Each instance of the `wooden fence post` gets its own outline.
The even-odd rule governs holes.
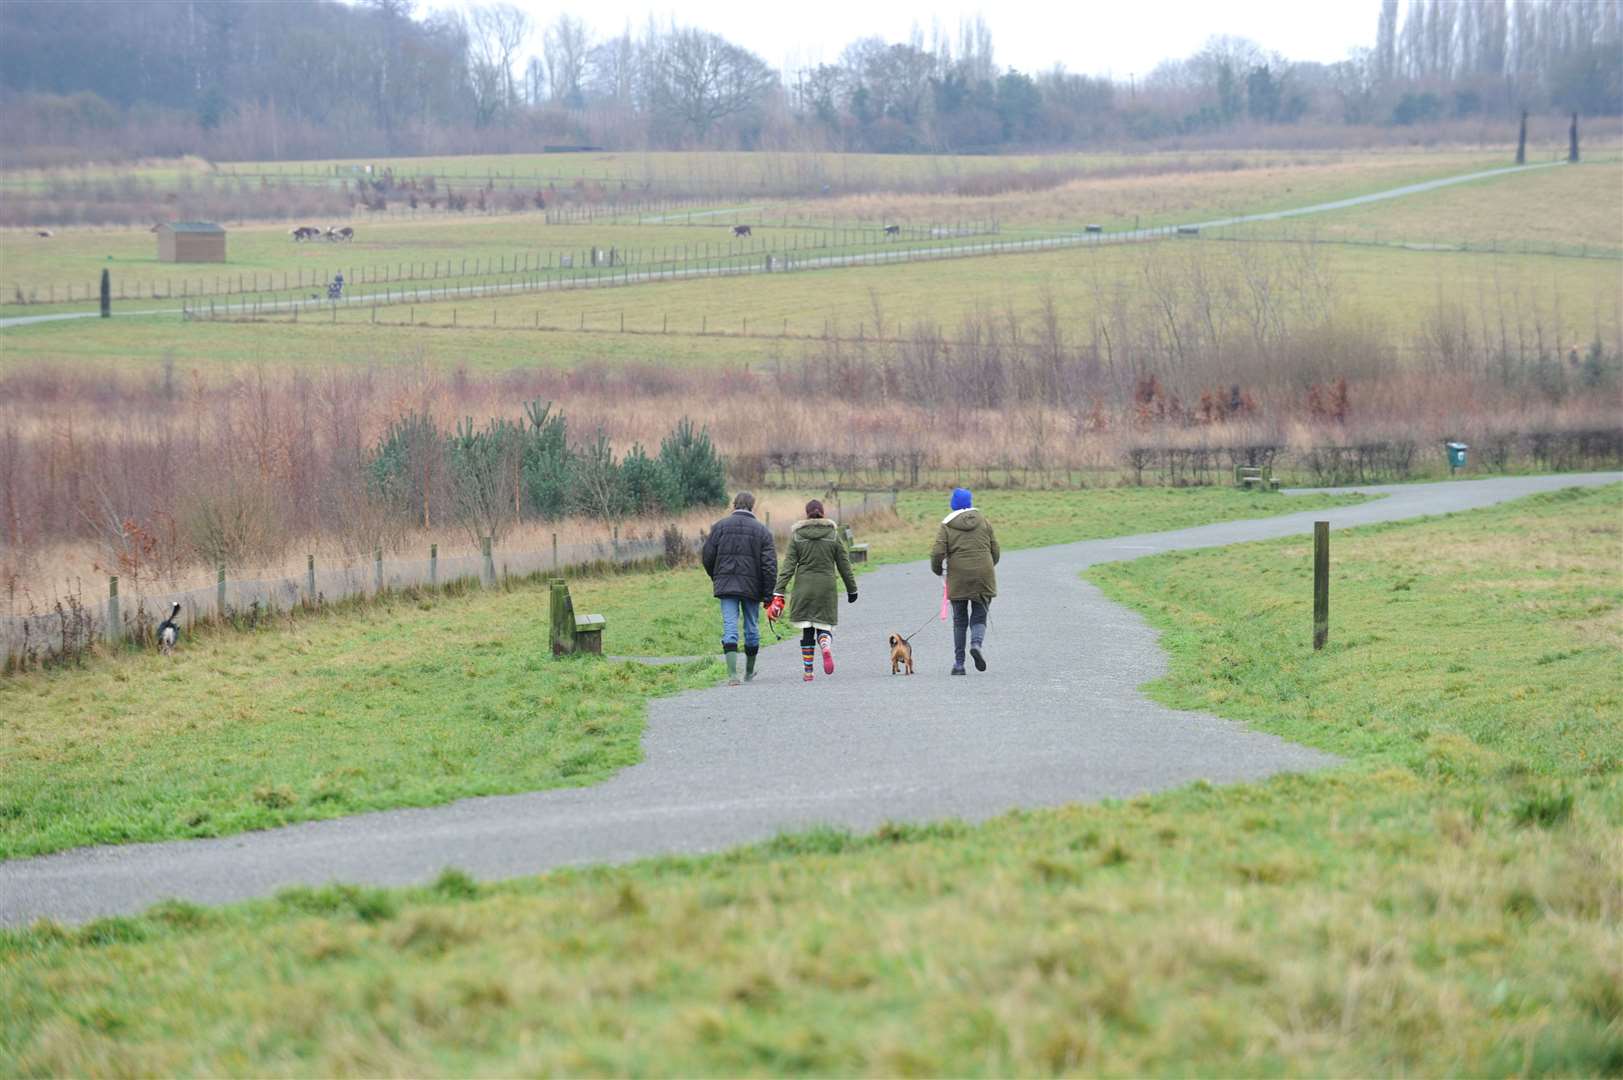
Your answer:
[[[316,598],[315,558],[313,554],[307,554],[306,589],[307,594],[306,603],[314,605]]]
[[[574,652],[574,617],[571,599],[566,582],[561,577],[551,580],[550,599],[550,626],[551,650],[554,657]]]
[[[1327,641],[1329,626],[1329,522],[1317,520],[1314,525],[1314,536],[1313,647],[1315,651],[1322,649]]]
[[[481,539],[481,548],[483,560],[483,585],[488,588],[495,586],[495,576],[492,547],[492,537],[486,536]]]
[[[382,549],[379,547],[374,549],[374,560],[375,572],[374,577],[375,589],[375,593],[381,594],[383,587]]]
[[[216,591],[217,611],[217,617],[223,622],[227,614],[226,599],[226,569],[224,565],[219,565],[217,572],[217,587]]]
[[[559,550],[558,533],[552,532],[552,567],[555,573],[559,567]]]
[[[431,544],[429,567],[430,588],[437,587],[437,544]]]
[[[115,644],[121,640],[122,634],[122,628],[117,576],[110,576],[106,618],[106,637],[109,643]]]

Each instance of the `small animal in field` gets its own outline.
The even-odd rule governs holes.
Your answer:
[[[328,229],[328,239],[334,241],[351,241],[354,236],[354,231],[352,227],[346,226],[335,229]]]
[[[899,237],[901,227],[898,225],[892,224],[894,225],[889,225],[884,228],[884,234],[888,237]]]
[[[905,674],[912,675],[914,671],[912,649],[910,642],[899,634],[893,633],[889,636],[891,669],[893,675],[905,668]]]
[[[157,637],[160,653],[164,655],[172,655],[177,641],[179,628],[177,620],[182,606],[179,602],[174,602],[169,616],[158,625],[157,632]]]
[[[48,229],[37,229],[35,235],[39,238],[48,239],[53,237],[54,235],[53,231]]]
[[[290,237],[296,242],[303,242],[315,239],[322,235],[322,230],[316,227],[310,226],[300,226],[290,230]]]
[[[735,237],[746,237],[752,235],[751,227],[747,225],[736,225],[732,227],[732,235]]]

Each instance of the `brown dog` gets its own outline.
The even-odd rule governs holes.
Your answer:
[[[896,673],[905,666],[905,674],[910,675],[914,674],[913,665],[912,649],[908,640],[900,635],[894,633],[890,635],[892,675]]]

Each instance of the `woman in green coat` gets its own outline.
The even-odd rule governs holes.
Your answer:
[[[964,675],[966,629],[970,639],[969,651],[978,671],[986,671],[984,643],[989,605],[997,590],[995,567],[1000,558],[1000,549],[990,524],[972,504],[972,495],[966,488],[954,489],[950,503],[952,511],[942,522],[931,552],[931,569],[938,577],[945,572],[948,597],[953,610],[955,659],[951,675]]]
[[[849,603],[856,602],[858,593],[848,554],[839,538],[836,524],[825,517],[821,502],[814,499],[805,506],[806,518],[795,525],[788,552],[777,578],[768,617],[775,618],[784,609],[785,597],[793,581],[793,597],[789,616],[792,623],[802,629],[801,644],[805,681],[812,681],[815,652],[821,649],[825,674],[833,674],[832,633],[838,618],[838,584],[843,582]]]

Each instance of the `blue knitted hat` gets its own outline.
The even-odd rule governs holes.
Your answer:
[[[950,506],[953,511],[971,508],[973,504],[971,491],[961,487],[952,491]]]

